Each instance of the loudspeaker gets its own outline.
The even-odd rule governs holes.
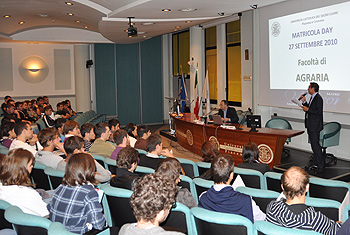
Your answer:
[[[86,63],[86,68],[90,68],[93,64],[93,61],[91,60],[87,60]]]

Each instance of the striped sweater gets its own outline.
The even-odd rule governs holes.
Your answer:
[[[313,207],[308,207],[304,204],[294,205],[290,205],[285,202],[285,200],[280,201],[273,201],[268,205],[266,213],[266,220],[276,225],[290,228],[299,229],[312,230],[321,233],[325,235],[335,235],[340,227],[341,225],[332,220],[328,218],[320,212],[316,212]],[[297,207],[297,210],[293,210]],[[304,209],[298,212],[302,208]]]

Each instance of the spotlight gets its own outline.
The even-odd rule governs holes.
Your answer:
[[[129,37],[137,37],[138,31],[137,33],[137,28],[133,26],[135,25],[135,24],[131,22],[131,19],[135,17],[128,17],[129,21],[127,30],[128,36]]]
[[[258,8],[258,4],[253,4],[255,5],[251,5],[249,6],[253,9],[257,9]]]

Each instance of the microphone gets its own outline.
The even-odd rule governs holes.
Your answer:
[[[304,96],[305,96],[309,93],[307,92],[303,93],[298,99],[299,102]]]
[[[239,124],[238,128],[236,129],[239,130],[243,130],[243,128],[241,127],[243,123],[244,122],[246,117],[248,113],[249,112],[250,113],[251,113],[251,109],[249,108],[248,107],[248,112],[246,112],[244,116]]]

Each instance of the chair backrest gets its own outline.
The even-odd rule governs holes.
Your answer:
[[[147,151],[140,149],[135,149],[140,153],[138,154],[142,154],[146,155],[149,153]]]
[[[211,165],[211,163],[205,162],[196,162],[197,168],[198,166],[199,175],[203,174],[205,172],[210,169]]]
[[[55,189],[62,183],[62,179],[65,173],[66,172],[58,170],[51,168],[53,167],[46,167],[44,171],[47,176],[49,179],[49,181],[51,189]]]
[[[307,206],[311,206],[315,208],[316,211],[319,211],[326,216],[331,219],[335,221],[340,221],[339,214],[339,208],[341,205],[341,203],[333,200],[328,199],[316,198],[310,197],[306,197],[305,199],[305,203]]]
[[[281,179],[282,175],[281,173],[271,172],[267,172],[264,174],[266,185],[266,189],[269,190],[275,191],[280,193],[281,191],[282,193],[281,184]]]
[[[286,119],[280,118],[271,118],[265,125],[265,127],[269,128],[282,129],[292,129],[292,127],[290,123]],[[286,142],[290,142],[291,140],[291,138],[289,136],[286,141]]]
[[[214,185],[214,181],[210,180],[207,180],[199,178],[195,178],[194,180],[193,178],[193,182],[195,186],[195,194],[193,194],[193,198],[194,197],[196,201],[199,201],[199,198],[202,193],[206,191]]]
[[[194,198],[197,204],[198,204],[198,200],[196,196],[195,197],[196,193],[195,184],[194,185],[193,180],[189,177],[185,175],[181,175],[181,180],[179,184],[177,185],[180,186],[184,188],[186,188],[190,191]]]
[[[192,161],[188,159],[180,158],[175,158],[178,159],[181,164],[182,167],[186,175],[192,178],[200,176],[199,175],[198,168],[196,164]]]
[[[167,218],[164,222],[159,225],[168,231],[178,231],[187,234],[194,234],[193,222],[192,222],[190,209],[186,206],[182,204],[177,202],[176,204],[176,208],[172,208]]]
[[[5,228],[12,229],[12,224],[7,221],[4,216],[5,210],[12,205],[7,202],[3,200],[0,200],[0,230],[5,229]]]
[[[350,185],[347,183],[340,181],[324,179],[312,177],[311,176],[310,181],[309,196],[312,197],[318,198],[331,199],[339,202],[342,203],[346,195],[350,190]]]
[[[151,168],[142,166],[137,166],[137,169],[136,167],[135,171],[138,175],[143,176],[147,174],[151,174],[155,172],[155,170]]]
[[[266,189],[266,185],[264,175],[260,172],[256,170],[250,169],[248,169],[237,167],[234,168],[234,173],[240,175],[245,185],[245,186],[253,188],[262,189]]]
[[[258,221],[254,223],[255,230],[256,229],[257,230],[259,235],[282,235],[280,234],[287,235],[301,235],[299,234],[306,235],[319,235],[321,234],[314,231],[305,230],[301,230],[289,228],[284,227],[276,225],[266,221]]]
[[[216,212],[197,207],[191,208],[191,212],[194,217],[195,228],[198,235],[210,235],[214,234],[216,235],[239,234],[241,235],[246,234],[252,235],[256,233],[255,232],[254,226],[250,220],[242,216],[238,215]]]
[[[102,166],[106,168],[104,169],[108,169],[108,165],[106,164],[104,160],[105,160],[105,157],[102,156],[97,154],[91,154],[94,159]]]
[[[0,145],[0,153],[6,155],[9,151],[9,149],[1,144]]]
[[[45,190],[49,190],[52,189],[48,178],[44,171],[44,170],[47,166],[41,163],[37,162],[36,162],[33,168],[31,173],[31,177],[35,184],[35,188],[39,189],[40,188]]]
[[[72,233],[67,230],[62,223],[58,222],[53,222],[49,227],[48,231],[48,235],[58,235],[56,234],[63,235],[76,235],[76,233]],[[108,228],[103,231],[96,234],[97,235],[110,235],[110,229]]]
[[[19,208],[15,206],[11,206],[6,209],[5,214],[5,219],[11,223],[12,223],[14,228],[16,231],[17,235],[46,235],[49,227],[52,222],[49,220],[43,217],[25,213]]]
[[[107,165],[107,169],[113,174],[116,174],[116,168],[117,168],[116,164],[116,160],[108,158],[105,158],[104,160],[104,164]]]
[[[251,196],[252,198],[264,213],[266,213],[266,209],[269,203],[272,201],[276,200],[280,194],[274,191],[268,190],[257,189],[253,188],[243,187],[237,187],[235,190],[238,192]]]
[[[322,147],[326,147],[335,146],[339,145],[340,132],[341,128],[341,124],[337,122],[330,122],[324,124],[323,129],[320,133],[320,143]]]
[[[103,206],[105,213],[106,218],[109,226],[116,226],[120,228],[123,224],[130,223],[136,222],[136,218],[134,217],[132,209],[130,205],[130,198],[133,192],[130,190],[113,187],[106,184],[101,185],[101,189],[104,191]]]

